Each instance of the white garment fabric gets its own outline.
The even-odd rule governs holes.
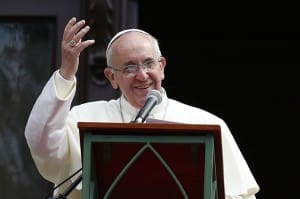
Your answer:
[[[54,184],[58,184],[70,176],[81,167],[81,153],[79,136],[79,132],[77,126],[77,122],[123,122],[127,123],[133,120],[136,115],[138,110],[129,104],[123,96],[119,98],[108,101],[100,101],[90,102],[75,106],[70,111],[71,105],[76,89],[76,80],[72,81],[65,80],[60,76],[57,70],[47,83],[34,105],[25,128],[25,136],[34,161],[41,175],[46,179]],[[162,102],[153,109],[148,118],[157,119],[190,124],[216,124],[221,126],[221,130],[223,151],[224,177],[225,194],[227,199],[255,199],[255,194],[259,191],[259,187],[233,137],[228,127],[224,121],[218,117],[204,110],[184,104],[173,99],[168,98],[166,92],[164,92]],[[81,186],[77,186],[78,190],[72,192],[67,198],[71,199],[81,198]],[[66,184],[61,187],[62,192],[69,185]]]

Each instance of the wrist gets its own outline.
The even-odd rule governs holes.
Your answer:
[[[60,76],[66,80],[71,81],[73,81],[75,78],[75,74],[70,72],[68,72],[65,70],[61,68],[60,68],[58,72],[59,72]]]

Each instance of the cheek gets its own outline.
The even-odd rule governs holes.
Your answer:
[[[154,74],[153,72],[150,76],[152,77],[152,79],[158,82],[162,81],[165,77],[164,70],[162,69],[158,69],[160,70],[156,70]]]
[[[123,79],[119,74],[115,74],[113,82],[113,88],[116,89],[118,88],[123,89],[120,87],[124,87],[124,84],[126,84],[126,80]]]
[[[131,84],[132,80],[128,78],[124,78],[118,77],[120,78],[116,79],[116,81],[118,85],[122,92],[126,92],[126,90],[128,90],[130,86],[129,85]]]

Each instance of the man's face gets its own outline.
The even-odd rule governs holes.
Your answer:
[[[105,72],[106,76],[110,81],[112,85],[115,89],[119,88],[126,98],[131,104],[137,108],[141,108],[145,103],[147,94],[149,91],[154,89],[159,90],[161,89],[162,80],[164,79],[164,69],[166,62],[165,58],[158,55],[153,42],[152,38],[142,33],[135,32],[131,32],[124,35],[119,38],[115,41],[111,47],[113,50],[113,59],[112,66],[115,68],[122,69],[129,65],[138,65],[136,72],[129,73],[125,71],[112,71],[106,67]],[[148,70],[143,68],[142,64],[146,65],[148,64],[150,63],[152,67]]]

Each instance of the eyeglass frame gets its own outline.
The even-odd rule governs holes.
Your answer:
[[[148,72],[152,71],[154,68],[156,64],[155,62],[157,61],[158,63],[162,61],[162,56],[161,56],[157,59],[150,58],[145,61],[141,64],[125,64],[119,68],[113,67],[115,66],[110,66],[108,65],[107,67],[115,71],[118,71],[123,73],[121,74],[126,74],[130,75],[131,74],[133,75],[137,73],[138,69],[138,67],[142,66],[143,71]],[[125,71],[130,67],[134,68],[134,71],[133,69],[131,73],[130,69],[129,71]],[[152,67],[148,67],[149,64],[153,66]]]

